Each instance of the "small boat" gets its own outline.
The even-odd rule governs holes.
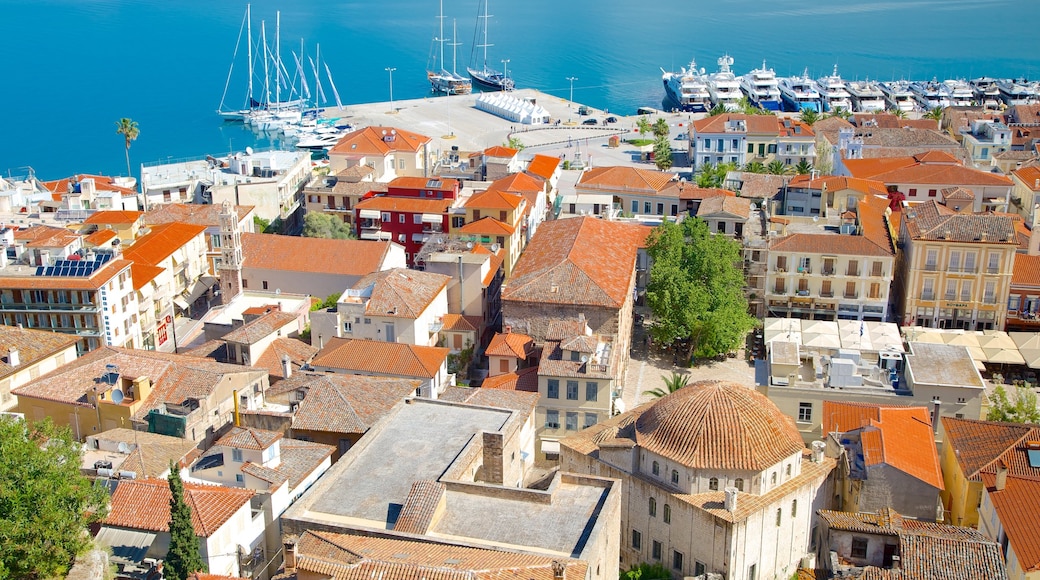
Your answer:
[[[915,110],[916,106],[913,92],[911,91],[909,81],[899,81],[882,82],[880,87],[886,102],[890,110],[898,110],[904,112],[911,112]]]
[[[778,86],[785,109],[789,112],[799,112],[806,109],[816,112],[822,112],[821,96],[815,87],[815,83],[810,79],[806,68],[804,75],[783,78],[778,81]]]
[[[822,98],[823,107],[825,112],[832,112],[840,110],[852,112],[852,106],[851,97],[844,82],[839,74],[837,65],[835,64],[831,75],[819,78],[816,82],[816,88]]]
[[[986,109],[999,109],[1001,102],[1001,94],[998,85],[998,79],[987,77],[981,77],[968,81],[973,89],[975,100],[983,105]]]
[[[467,68],[467,72],[474,81],[483,88],[494,91],[508,91],[514,89],[514,81],[508,75],[507,69],[500,72],[488,66],[487,53],[487,48],[492,45],[488,43],[488,21],[490,17],[488,13],[488,0],[480,0],[483,8],[482,14],[478,15],[478,26],[475,33],[480,40],[479,44],[475,41],[473,46],[474,50],[470,61],[475,60],[476,54],[475,49],[483,49],[483,57],[479,68],[474,65]]]
[[[952,106],[961,106],[965,107],[973,105],[975,101],[973,88],[969,83],[963,80],[951,79],[942,81],[949,100]]]
[[[703,69],[697,70],[695,60],[692,60],[687,68],[681,68],[679,72],[667,72],[662,68],[662,80],[667,97],[673,104],[677,105],[677,109],[686,112],[706,112],[711,106],[711,98],[706,77]]]
[[[434,92],[450,95],[469,94],[472,89],[471,81],[455,72],[455,48],[461,44],[454,40],[457,36],[453,20],[453,39],[444,39],[443,22],[444,18],[443,11],[443,0],[441,0],[438,18],[440,24],[438,36],[433,39],[439,48],[439,58],[434,57],[435,63],[427,72],[428,79]],[[449,40],[453,50],[453,64],[451,72],[444,67],[444,43]]]
[[[781,98],[776,75],[774,69],[767,69],[765,61],[763,61],[762,68],[754,69],[742,77],[740,87],[752,103],[765,110],[776,111],[781,110]]]
[[[847,89],[851,97],[852,104],[856,112],[871,113],[885,110],[886,106],[884,95],[877,82],[867,80],[863,81],[849,81]]]
[[[929,111],[936,108],[944,108],[951,105],[948,93],[944,85],[935,79],[931,81],[922,81],[910,83],[909,88],[918,104],[925,110]]]
[[[722,106],[728,111],[736,111],[740,109],[740,102],[742,98],[740,83],[731,71],[730,67],[734,61],[732,57],[728,55],[718,58],[719,71],[708,75],[708,87],[713,106]]]

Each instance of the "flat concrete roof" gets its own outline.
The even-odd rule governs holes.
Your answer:
[[[982,389],[985,385],[966,346],[955,345],[911,342],[910,347],[911,354],[906,355],[907,371],[912,379],[914,385],[934,385],[957,386]]]

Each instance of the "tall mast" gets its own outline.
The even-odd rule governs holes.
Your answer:
[[[274,55],[276,71],[276,95],[275,99],[276,103],[280,103],[281,72],[280,53],[280,11],[276,11],[276,32],[275,55]]]
[[[453,18],[453,35],[452,42],[450,43],[453,48],[453,63],[452,74],[456,76],[456,67],[457,51],[456,47],[461,44],[457,41],[457,37],[456,22]]]
[[[249,103],[247,108],[252,109],[252,103],[254,99],[253,88],[253,84],[254,66],[252,54],[251,20],[250,6],[248,3],[246,16],[247,24],[247,37],[248,71],[248,95]]]
[[[269,51],[266,42],[266,34],[265,21],[261,21],[261,39],[264,49],[264,69],[265,77],[264,82],[265,102],[265,106],[270,106],[269,72],[268,60],[269,58]]]
[[[444,61],[444,52],[443,48],[445,39],[444,40],[443,22],[444,18],[443,11],[443,0],[441,0],[440,4],[438,20],[439,20],[439,29],[438,40],[440,52],[438,64],[442,72],[445,70]]]
[[[487,71],[487,49],[489,45],[487,41],[489,17],[488,10],[488,4],[487,0],[484,0],[484,11],[483,50],[484,53],[483,58],[483,62],[484,70]]]

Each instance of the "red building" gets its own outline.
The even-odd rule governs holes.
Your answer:
[[[460,189],[459,180],[421,177],[399,177],[389,183],[386,192],[371,192],[354,206],[358,237],[362,239],[395,241],[405,247],[409,266],[414,266],[416,253],[431,236],[448,231],[449,221],[448,209],[455,203]]]

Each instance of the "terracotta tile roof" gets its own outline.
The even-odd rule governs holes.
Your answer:
[[[206,341],[201,344],[194,347],[179,351],[179,354],[190,356],[209,358],[221,362],[227,362],[229,359],[227,353],[226,343],[223,340],[217,339]]]
[[[887,128],[893,128],[916,127],[926,129],[935,130],[936,126],[936,121],[929,119],[915,119],[901,118],[893,114],[885,112],[886,113],[855,113],[851,119],[852,124],[858,127],[864,128],[868,127]]]
[[[139,220],[145,213],[140,211],[116,210],[104,210],[98,211],[90,215],[83,223],[88,224],[116,225],[117,224],[131,224]]]
[[[493,189],[488,190],[474,194],[465,202],[465,207],[469,208],[499,210],[515,210],[524,202],[524,198],[520,195],[503,190]]]
[[[528,164],[526,171],[548,181],[555,173],[562,162],[560,158],[545,155],[535,154]]]
[[[314,367],[325,367],[360,373],[376,373],[395,376],[431,378],[436,376],[450,351],[445,348],[418,346],[408,344],[336,338],[332,338],[311,362]]]
[[[507,373],[486,378],[481,385],[481,388],[486,389],[510,390],[534,393],[538,393],[538,381],[539,367],[528,367],[515,372]]]
[[[542,193],[545,189],[545,180],[523,173],[515,173],[496,180],[488,187],[488,191],[500,191],[518,194],[535,193]]]
[[[519,150],[501,146],[493,146],[484,150],[483,154],[488,157],[507,158],[515,157],[519,152]]]
[[[198,453],[195,443],[185,439],[126,428],[114,428],[93,436],[97,440],[103,442],[125,443],[133,449],[125,458],[118,469],[136,473],[138,477],[158,477],[169,470],[170,461],[183,466],[189,465]]]
[[[1040,478],[1007,475],[1003,490],[996,489],[996,475],[985,472],[982,477],[989,498],[992,503],[1019,565],[1026,573],[1040,571],[1040,528],[1037,524],[1040,520]]]
[[[972,191],[962,187],[953,187],[951,188],[945,188],[940,191],[944,202],[953,201],[964,201],[973,202],[975,198],[975,194]]]
[[[1012,279],[1011,283],[1013,287],[1040,287],[1040,255],[1015,254]]]
[[[125,259],[154,266],[158,265],[164,260],[193,240],[203,234],[206,228],[202,226],[172,222],[171,223],[152,226],[151,232],[137,238],[132,245],[124,249],[123,254]]]
[[[144,214],[144,223],[148,225],[155,225],[173,222],[178,222],[209,227],[220,227],[219,216],[223,208],[221,204],[199,204],[171,203],[154,207]],[[243,220],[254,210],[254,206],[242,205],[236,205],[234,208],[238,216],[239,221]]]
[[[111,496],[109,513],[103,525],[158,532],[168,531],[171,495],[168,481],[163,479],[139,479],[135,480],[121,480]],[[197,537],[208,537],[217,532],[239,509],[248,504],[254,494],[254,490],[184,482],[185,501],[191,509],[193,526]]]
[[[70,180],[75,179],[79,184],[85,179],[92,179],[95,183],[95,189],[98,191],[112,191],[121,193],[124,196],[135,196],[137,192],[132,189],[115,185],[114,178],[102,175],[86,174],[76,174],[76,175],[58,180],[42,182],[43,186],[47,189],[59,195],[67,192]]]
[[[6,377],[16,372],[16,367],[10,366],[9,361],[11,350],[17,350],[20,360],[18,370],[30,367],[78,343],[81,339],[74,335],[62,333],[0,325],[0,357],[0,378]]]
[[[847,190],[852,190],[867,195],[874,195],[887,196],[887,187],[883,182],[871,179],[862,179],[853,177],[837,176],[822,176],[814,179],[809,175],[796,175],[790,179],[788,186],[792,189],[799,189],[822,190],[825,186],[828,192],[835,192]]]
[[[870,159],[845,159],[844,163],[849,172],[855,177],[881,181],[887,184],[914,184],[963,186],[982,185],[1008,186],[1013,185],[1008,177],[966,167],[950,154],[940,151],[935,150],[911,157],[878,158]]]
[[[329,151],[330,155],[374,155],[385,156],[395,151],[410,152],[418,152],[422,146],[432,141],[429,137],[394,127],[369,126],[347,134]]]
[[[635,441],[643,448],[693,469],[717,469],[762,471],[803,450],[805,445],[793,422],[763,395],[748,387],[727,381],[700,381],[661,398],[639,414],[635,424]]]
[[[739,217],[746,220],[750,218],[750,207],[752,202],[747,198],[741,197],[717,196],[715,197],[709,197],[703,200],[696,212],[697,217],[717,216],[727,214],[735,217]]]
[[[290,360],[290,366],[294,374],[312,359],[319,349],[297,338],[283,338],[275,338],[272,343],[254,362],[253,367],[267,370],[271,386],[284,378],[282,363],[284,357],[288,356]]]
[[[258,450],[262,450],[266,449],[281,439],[283,435],[279,432],[269,431],[251,427],[242,427],[234,426],[230,431],[213,444],[217,445],[241,449]]]
[[[218,575],[198,572],[192,574],[187,577],[187,580],[249,580],[241,577],[236,577],[225,575]]]
[[[741,196],[755,198],[771,198],[777,195],[781,190],[785,183],[790,178],[781,175],[759,174],[744,172],[730,172],[739,174],[740,188]]]
[[[928,408],[922,407],[903,407],[862,403],[823,401],[824,433],[860,430],[863,443],[864,460],[867,466],[887,464],[940,490],[945,489]]]
[[[468,332],[474,332],[478,331],[481,324],[481,317],[477,316],[469,316],[449,313],[442,316],[443,331]]]
[[[64,228],[42,225],[38,225],[23,229],[17,229],[14,234],[15,240],[26,242],[27,247],[52,248],[63,248],[80,239],[80,235]]]
[[[451,178],[445,178],[437,176],[433,177],[409,176],[399,176],[390,181],[387,185],[392,188],[415,190],[454,192],[459,188],[459,181]]]
[[[676,197],[681,200],[705,200],[716,197],[736,197],[735,193],[729,190],[718,188],[703,188],[692,184],[680,182],[671,182],[660,194],[666,197]]]
[[[661,191],[675,178],[675,174],[624,166],[611,166],[607,167],[597,167],[584,172],[575,186],[578,189],[654,193]]]
[[[429,480],[418,480],[413,483],[398,517],[393,526],[393,530],[404,533],[425,535],[434,519],[434,515],[446,491],[446,486],[442,483]]]
[[[728,121],[744,121],[746,130],[737,133],[779,135],[784,123],[777,117],[773,115],[750,115],[735,113],[729,113],[721,115],[711,116],[691,123],[695,134],[714,134],[719,133],[734,134],[726,129]],[[798,122],[799,127],[805,125]]]
[[[360,201],[354,207],[355,211],[365,209],[392,212],[443,214],[455,203],[453,199],[428,199],[408,197],[381,195]]]
[[[0,277],[0,288],[11,289],[52,289],[75,290],[81,289],[90,290],[99,289],[121,273],[131,267],[132,261],[118,259],[110,262],[104,267],[96,271],[88,277],[21,276],[14,276]]]
[[[365,314],[373,316],[382,316],[410,319],[418,319],[445,290],[451,277],[442,274],[398,268],[371,273],[355,283],[354,290],[363,290],[371,287],[371,294],[365,306]]]
[[[456,230],[462,234],[469,234],[503,236],[511,236],[515,231],[515,227],[489,216],[476,221],[468,223]]]
[[[83,238],[84,242],[92,246],[99,246],[117,237],[117,233],[113,230],[107,229],[99,230]]]
[[[944,240],[965,243],[1018,244],[1014,221],[1011,217],[986,214],[977,214],[957,213],[933,200],[918,204],[904,212],[903,224],[913,240]]]
[[[503,333],[496,333],[485,350],[485,356],[501,356],[514,357],[524,360],[534,352],[535,346],[535,341],[529,336],[524,334],[511,332]]]
[[[507,287],[503,289],[502,301],[531,302],[553,304],[594,305],[619,308],[631,297],[631,287],[635,274],[635,264],[638,248],[645,246],[648,228],[587,217],[580,217],[546,222],[541,225],[517,263]]]
[[[335,446],[294,439],[282,439],[280,446],[281,463],[275,469],[284,476],[288,477],[290,488],[295,489],[323,462],[335,452]]]
[[[1033,477],[1040,477],[1040,468],[1030,467],[1026,447],[1026,441],[1040,440],[1040,427],[1018,424],[962,419],[943,416],[942,421],[945,434],[945,445],[952,445],[959,465],[965,478],[971,481],[981,481],[981,473],[995,473],[998,462],[1006,467],[1011,475],[1019,475]]]
[[[359,536],[306,530],[297,543],[297,566],[299,570],[343,580],[410,580],[418,578],[429,580],[553,580],[553,564],[556,560],[565,566],[565,576],[569,578],[585,578],[588,572],[588,564],[580,560],[443,544],[426,541],[420,542],[401,539]]]
[[[1011,173],[1015,176],[1032,191],[1036,192],[1040,191],[1040,186],[1038,186],[1038,180],[1040,180],[1040,166],[1033,165],[1020,168],[1013,170]]]
[[[864,236],[843,234],[827,233],[814,234],[804,233],[796,233],[774,239],[769,246],[770,252],[790,252],[816,254],[826,254],[862,256],[877,256],[881,257],[894,255],[894,250],[887,249]]]
[[[286,326],[297,320],[297,315],[288,312],[272,311],[246,323],[221,337],[225,342],[233,342],[248,345],[252,345],[271,336]]]
[[[390,242],[358,240],[339,240],[276,235],[242,233],[243,267],[249,268],[320,274],[336,274],[348,276],[362,276],[378,270],[381,266],[391,246]]]
[[[307,391],[293,418],[293,429],[339,433],[364,433],[402,400],[414,394],[421,382],[415,380],[368,376],[331,374],[319,375],[296,374],[289,379],[284,380],[271,390],[275,395],[289,393],[302,389]]]

